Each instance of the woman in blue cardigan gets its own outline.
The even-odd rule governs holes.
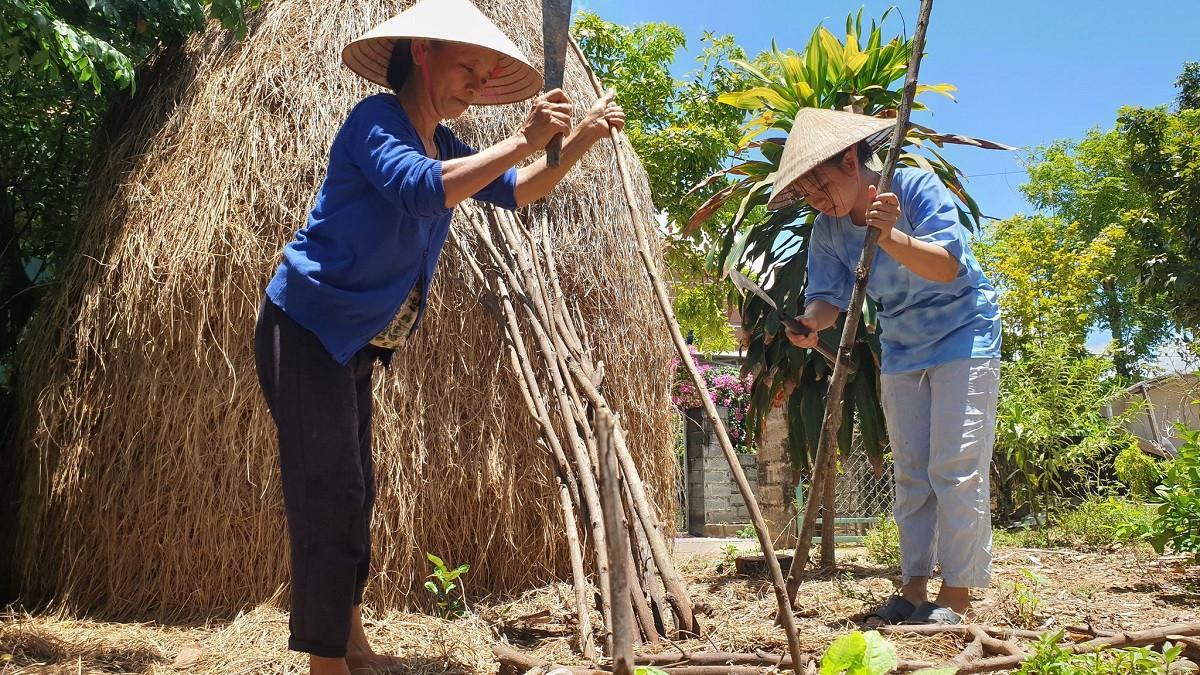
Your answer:
[[[560,89],[539,95],[519,129],[493,146],[476,152],[439,122],[460,117],[470,105],[510,103],[537,95],[543,80],[516,46],[467,0],[425,0],[346,46],[342,59],[355,73],[392,89],[363,99],[354,107],[332,143],[327,173],[305,225],[283,249],[283,259],[268,286],[256,328],[255,345],[260,383],[278,430],[282,483],[291,545],[292,595],[289,648],[309,653],[311,674],[347,673],[356,668],[388,667],[390,659],[374,654],[363,631],[360,609],[370,558],[370,524],[374,495],[370,440],[372,365],[406,340],[419,324],[455,206],[469,197],[513,210],[546,196],[593,144],[624,125],[624,113],[608,96],[594,102],[578,126],[571,127],[571,101]],[[515,166],[544,148],[555,134],[564,134],[560,165],[550,168],[543,157],[518,170]]]

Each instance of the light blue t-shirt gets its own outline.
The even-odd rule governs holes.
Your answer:
[[[878,304],[879,331],[882,348],[882,373],[908,372],[967,358],[995,358],[1000,356],[1001,328],[997,294],[970,250],[968,233],[959,220],[952,196],[934,173],[904,167],[894,173],[892,191],[899,197],[902,213],[894,227],[918,240],[944,247],[960,263],[957,277],[947,284],[926,280],[903,266],[881,248],[877,251],[866,293]],[[834,218],[821,213],[815,220],[809,244],[808,283],[805,294],[806,303],[821,299],[845,311],[849,303],[854,279],[852,270],[857,266],[868,228],[854,225],[849,216]]]

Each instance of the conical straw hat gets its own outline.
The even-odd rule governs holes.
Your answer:
[[[794,186],[796,181],[821,163],[863,140],[868,140],[875,147],[891,139],[887,131],[894,128],[895,121],[848,112],[816,108],[801,108],[796,116],[782,154],[781,161],[767,209],[778,211],[801,198]]]
[[[469,0],[423,0],[349,43],[342,51],[342,60],[352,71],[370,81],[388,87],[387,73],[394,44],[396,40],[421,38],[474,45],[489,49],[502,55],[497,68],[474,103],[480,105],[506,104],[526,99],[538,93],[543,85],[543,78],[516,45]]]

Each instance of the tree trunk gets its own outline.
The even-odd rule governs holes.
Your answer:
[[[1120,297],[1117,291],[1115,280],[1109,278],[1102,281],[1103,297],[1103,304],[1106,316],[1106,322],[1112,336],[1114,366],[1118,374],[1125,378],[1132,378],[1134,374],[1134,363],[1135,355],[1129,351],[1130,347],[1124,333],[1123,314]]]

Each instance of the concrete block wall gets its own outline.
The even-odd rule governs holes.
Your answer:
[[[686,450],[688,497],[688,532],[697,536],[732,536],[750,523],[749,513],[735,482],[717,437],[702,409],[691,409],[686,413]],[[753,491],[757,492],[759,473],[757,458],[754,453],[738,453],[739,463]],[[723,407],[717,410],[723,416],[727,413]]]

